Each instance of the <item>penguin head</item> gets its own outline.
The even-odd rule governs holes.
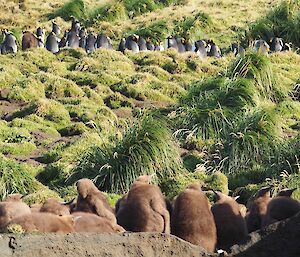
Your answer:
[[[139,36],[135,34],[133,34],[132,37],[133,41],[138,42],[139,38]]]
[[[43,28],[39,27],[37,29],[37,34],[42,35],[44,35],[45,34],[45,30]]]
[[[5,36],[9,34],[9,31],[7,29],[3,29],[5,30],[2,30],[2,34],[6,35]]]

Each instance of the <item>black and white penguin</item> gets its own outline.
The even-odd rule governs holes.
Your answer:
[[[140,51],[145,51],[149,50],[147,48],[147,43],[144,37],[140,36],[138,39],[139,52]]]
[[[148,51],[154,51],[155,49],[155,47],[150,38],[147,38],[146,42],[146,46]]]
[[[112,49],[112,45],[109,37],[102,33],[98,35],[96,41],[96,47],[99,48]]]
[[[79,47],[84,48],[85,48],[87,35],[87,31],[86,29],[82,27],[80,30],[79,35]]]
[[[254,51],[262,54],[267,54],[269,52],[270,48],[269,44],[266,44],[268,43],[264,40],[255,40],[254,43]]]
[[[61,31],[59,26],[53,21],[52,24],[52,31],[58,38],[60,35]]]
[[[18,52],[17,51],[17,42],[15,36],[11,33],[13,32],[4,31],[4,40],[2,44],[1,50],[1,54],[14,53]]]
[[[202,59],[206,58],[207,56],[206,42],[203,40],[199,40],[194,43],[195,49],[196,54]]]
[[[54,53],[58,53],[59,51],[59,46],[56,35],[54,34],[56,33],[51,32],[48,36],[46,40],[46,49],[51,52]]]
[[[124,38],[122,38],[120,42],[118,47],[118,51],[122,51],[120,52],[125,53],[126,48],[125,43],[126,45],[126,39]]]
[[[87,37],[86,42],[85,48],[87,53],[89,54],[94,52],[96,48],[96,39],[97,39],[95,35],[93,33],[89,33]]]
[[[135,53],[138,53],[139,52],[138,39],[139,37],[136,35],[131,35],[127,37],[125,44],[126,49],[130,50]]]
[[[284,43],[282,38],[275,37],[271,39],[270,42],[271,43],[270,50],[273,52],[279,52],[283,50],[284,44]]]
[[[207,56],[219,58],[223,57],[222,56],[220,48],[215,44],[213,40],[209,40],[208,42],[209,48],[209,52],[208,50]]]
[[[170,49],[168,48],[173,48],[177,50],[178,52],[178,48],[177,41],[174,37],[170,36],[167,38],[167,48]]]
[[[230,48],[232,53],[236,56],[243,56],[245,55],[245,51],[244,47],[237,43],[232,43],[231,48]]]
[[[74,48],[79,48],[79,37],[78,33],[77,33],[74,31],[70,31],[67,36],[66,45],[67,47]]]

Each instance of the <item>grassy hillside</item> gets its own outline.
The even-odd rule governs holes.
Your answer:
[[[203,12],[209,16],[212,22],[207,29],[203,29],[199,23],[194,24],[197,26],[196,31],[193,36],[202,38],[213,37],[222,47],[226,47],[234,40],[236,40],[239,32],[247,27],[250,23],[255,21],[273,7],[280,2],[279,0],[273,1],[243,1],[221,0],[217,1],[213,0],[204,1],[200,0],[191,1],[187,0],[173,1],[158,1],[148,0],[138,1],[134,0],[112,1],[103,0],[99,1],[87,0],[65,0],[59,1],[55,0],[37,4],[35,0],[0,0],[2,8],[0,22],[0,29],[6,28],[15,29],[19,31],[26,29],[35,30],[38,26],[42,26],[49,30],[51,26],[48,18],[55,18],[58,24],[65,29],[69,28],[69,24],[64,20],[73,15],[77,16],[82,21],[92,30],[97,31],[104,31],[113,39],[119,39],[124,35],[131,32],[157,25],[163,22],[168,32],[172,32],[174,27],[188,18],[196,16],[199,12]]]
[[[87,176],[93,179],[102,190],[115,193],[123,193],[138,174],[156,172],[158,181],[168,196],[172,196],[193,180],[201,180],[228,194],[228,185],[233,190],[243,186],[248,195],[262,183],[273,183],[276,189],[295,184],[299,181],[299,147],[300,111],[299,94],[294,89],[300,78],[300,56],[294,52],[282,52],[265,57],[248,52],[244,58],[237,59],[230,53],[221,58],[200,60],[194,53],[178,54],[172,50],[134,54],[99,49],[90,56],[80,49],[65,49],[55,56],[44,49],[35,49],[25,52],[0,56],[0,198],[13,191],[28,194],[28,202],[39,202],[49,195],[66,198],[74,194],[73,184],[76,179]],[[70,28],[69,15],[75,15],[92,31],[105,31],[113,40],[115,47],[121,37],[133,32],[142,35],[152,35],[157,41],[171,34],[186,35],[192,39],[212,37],[224,50],[235,40],[261,36],[258,27],[280,1],[197,1],[147,1],[140,7],[133,0],[119,1],[53,1],[40,4],[33,0],[17,1],[0,1],[3,7],[0,11],[0,28],[9,28],[20,38],[21,30],[43,26],[50,31],[52,17],[65,29]],[[296,8],[291,11],[296,17],[300,10]],[[294,194],[300,196],[300,189]],[[297,19],[291,17],[292,24]]]

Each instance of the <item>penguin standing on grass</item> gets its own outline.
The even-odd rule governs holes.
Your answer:
[[[174,37],[170,36],[167,38],[167,48],[170,49],[168,48],[173,48],[178,51],[178,46],[177,41]]]
[[[64,35],[61,39],[59,43],[59,48],[67,47],[66,46],[67,39],[68,33],[68,31],[66,31],[65,30]]]
[[[68,33],[67,37],[66,46],[72,48],[79,48],[79,43],[80,39],[78,33],[76,31],[72,31],[72,30]]]
[[[59,46],[56,35],[54,34],[56,33],[51,32],[48,36],[46,40],[46,49],[51,52],[54,53],[54,54],[59,52]]]
[[[4,37],[5,35],[4,42],[2,44],[1,50],[1,54],[14,53],[18,52],[17,51],[17,42],[15,36],[11,33],[13,32],[4,31]]]
[[[270,49],[270,47],[265,40],[255,40],[254,43],[254,51],[258,53],[264,54],[268,54],[268,53]]]
[[[96,41],[96,48],[99,48],[112,49],[112,45],[109,37],[102,33],[98,35]]]
[[[244,56],[245,54],[245,49],[240,44],[236,43],[232,43],[231,48],[231,52],[236,56]]]
[[[194,43],[195,49],[196,54],[202,59],[207,58],[207,51],[206,46],[207,48],[206,42],[203,40],[199,40]]]
[[[59,37],[61,32],[60,27],[56,24],[57,23],[53,21],[52,24],[52,32],[58,37]]]
[[[270,42],[271,43],[270,50],[273,52],[279,52],[283,50],[284,45],[283,40],[282,38],[275,37],[271,39]]]
[[[38,29],[37,27],[36,35],[39,41],[38,47],[40,48],[44,48],[45,40],[45,30],[40,27]]]
[[[209,46],[209,50],[210,49],[207,55],[211,57],[221,58],[222,56],[220,48],[215,44],[213,40],[209,40],[208,42]]]
[[[145,37],[140,36],[138,39],[139,52],[140,51],[145,51],[149,50],[147,48],[147,43],[145,39],[143,38]]]
[[[79,35],[79,47],[84,48],[85,48],[87,35],[87,31],[86,29],[82,27],[80,30]]]
[[[122,38],[120,42],[118,47],[118,51],[122,52],[124,55],[126,48],[125,43],[126,45],[126,39],[124,38]]]
[[[185,43],[185,39],[183,38],[176,38],[176,39],[178,50],[179,53],[183,53],[186,52]]]
[[[125,45],[126,49],[130,50],[134,53],[139,53],[139,49],[138,42],[139,37],[136,35],[130,35],[126,40]]]
[[[96,39],[97,39],[95,35],[93,33],[89,33],[87,37],[86,42],[85,48],[87,53],[89,54],[94,52],[96,48],[95,45],[96,47]]]
[[[189,41],[191,40],[189,40],[185,38],[184,37],[184,42],[185,50],[188,52],[192,52],[193,50],[193,44]]]
[[[146,42],[146,46],[148,51],[154,51],[155,49],[155,47],[150,38],[147,38]]]

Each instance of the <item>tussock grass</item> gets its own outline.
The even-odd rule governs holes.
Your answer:
[[[109,3],[108,3],[103,6],[99,7],[94,10],[90,12],[89,16],[86,22],[87,25],[91,25],[100,21],[112,22],[120,20],[123,20],[128,18],[128,13],[127,15],[126,9],[123,3],[118,1],[113,1]]]
[[[221,76],[196,83],[188,90],[186,95],[180,99],[180,105],[176,110],[172,117],[178,129],[177,133],[187,147],[196,148],[203,152],[203,161],[212,170],[221,168],[229,176],[231,188],[252,183],[261,183],[268,177],[275,177],[279,175],[283,168],[291,158],[291,163],[295,163],[295,158],[285,154],[281,148],[287,136],[291,137],[290,144],[299,132],[297,128],[299,120],[298,103],[289,98],[290,88],[286,85],[281,89],[274,74],[272,65],[267,57],[250,52],[243,57],[238,58],[229,65],[229,69]],[[291,173],[295,169],[286,167]],[[298,156],[292,150],[294,156]]]
[[[212,26],[212,21],[210,17],[207,13],[200,11],[192,16],[188,16],[184,17],[178,21],[175,21],[173,30],[172,34],[177,36],[179,37],[183,37],[189,39],[195,39],[204,38],[204,31],[202,31],[206,29],[210,26]]]
[[[294,1],[284,1],[278,6],[270,10],[266,15],[266,16],[261,18],[250,26],[249,30],[246,32],[245,37],[247,40],[251,40],[261,38],[268,41],[273,37],[281,37],[287,42],[291,42],[297,47],[299,47],[300,34],[298,29],[300,17],[299,10],[300,5],[298,0]]]
[[[255,108],[246,112],[245,112],[243,116],[238,120],[236,126],[230,134],[231,138],[225,147],[228,153],[227,168],[229,173],[238,174],[248,170],[257,169],[267,163],[271,163],[271,159],[276,153],[278,145],[282,143],[281,137],[281,129],[279,121],[280,117],[276,115],[273,108]],[[265,177],[272,174],[265,174],[262,170],[260,179],[265,176]]]
[[[175,144],[168,129],[165,121],[151,114],[144,114],[144,116],[129,129],[124,135],[122,140],[115,142],[115,146],[109,147],[93,147],[74,170],[67,182],[72,183],[82,177],[88,177],[94,179],[95,183],[101,190],[111,192],[126,192],[135,179],[140,175],[145,174],[156,174],[159,180],[172,176],[178,172],[182,167],[182,163]]]
[[[15,193],[19,193],[25,195],[33,192],[38,189],[40,185],[30,173],[28,172],[29,166],[19,164],[13,161],[6,158],[0,153],[0,196],[2,200],[9,194]]]
[[[166,21],[162,20],[157,22],[156,22],[148,26],[143,25],[134,32],[136,34],[145,38],[151,38],[152,42],[155,43],[163,42],[168,36],[169,35],[170,27]]]
[[[285,97],[287,97],[288,93],[284,88],[280,87],[277,82],[277,78],[273,72],[270,61],[267,56],[266,56],[252,52],[248,52],[245,56],[239,58],[235,61],[230,69],[229,68],[228,75],[231,77],[238,77],[247,78],[253,80],[255,86],[258,90],[260,97],[274,101],[282,100]]]
[[[60,17],[67,21],[71,19],[71,16],[73,16],[79,19],[84,19],[86,12],[85,2],[82,0],[70,0],[70,1],[66,3],[60,8],[56,11],[55,12],[48,15],[49,19],[53,19],[57,17]]]
[[[179,109],[179,116],[182,117],[179,122],[184,128],[189,129],[191,133],[204,140],[213,139],[218,140],[226,137],[232,128],[234,120],[238,117],[239,113],[246,107],[254,104],[254,90],[252,82],[246,79],[233,80],[221,78],[216,78],[201,83],[195,84],[189,91],[187,95],[181,99],[183,105]]]

